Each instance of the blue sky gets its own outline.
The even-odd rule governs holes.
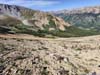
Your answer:
[[[17,5],[27,7],[33,9],[45,11],[55,11],[53,10],[58,11],[56,10],[70,9],[77,8],[91,6],[100,6],[100,0],[0,0],[0,4],[1,3],[13,5]]]

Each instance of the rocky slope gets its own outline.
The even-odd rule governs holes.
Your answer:
[[[61,37],[65,37],[86,36],[100,34],[100,33],[97,32],[99,31],[90,31],[81,29],[73,26],[67,22],[66,22],[62,19],[51,14],[46,12],[38,11],[30,9],[23,7],[12,5],[10,5],[0,4],[0,33],[8,33],[17,34],[15,33],[19,34],[17,33],[25,34],[29,34],[42,37],[49,37],[47,36],[52,37],[57,36]]]
[[[100,73],[100,40],[100,36],[93,36],[89,37],[72,38],[60,39],[43,39],[45,40],[37,39],[36,41],[36,39],[14,38],[5,38],[7,37],[0,38],[0,74],[3,75],[96,75],[94,74],[99,75]]]
[[[75,9],[69,10],[64,10],[58,11],[54,13],[56,16],[60,16],[61,17],[66,21],[70,23],[72,25],[74,25],[82,29],[89,30],[99,31],[100,33],[99,29],[100,31],[100,6],[95,6],[93,7],[87,7]]]
[[[45,12],[39,11],[34,10],[22,7],[13,5],[10,5],[0,4],[0,28],[2,31],[2,32],[6,31],[3,29],[9,29],[7,30],[11,29],[13,31],[18,32],[22,31],[22,32],[29,30],[27,31],[33,32],[31,31],[45,30],[47,29],[49,31],[56,30],[60,30],[64,31],[65,29],[65,27],[69,27],[71,25],[65,22],[60,18],[54,16],[50,14]],[[26,27],[26,30],[21,31],[23,30],[21,29],[25,29]]]

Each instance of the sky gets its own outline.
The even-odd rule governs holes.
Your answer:
[[[100,6],[100,0],[0,0],[0,3],[4,4],[15,5],[22,6],[37,10],[48,11],[56,11],[66,9],[71,9],[84,7],[93,6]]]

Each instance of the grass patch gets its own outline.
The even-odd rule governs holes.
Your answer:
[[[83,49],[79,48],[76,48],[76,51],[81,51]]]

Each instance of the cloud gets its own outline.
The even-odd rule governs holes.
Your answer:
[[[29,7],[35,6],[42,7],[49,6],[57,4],[59,4],[59,1],[54,0],[56,1],[52,0],[0,0],[0,3],[8,4],[13,5],[17,5]]]

